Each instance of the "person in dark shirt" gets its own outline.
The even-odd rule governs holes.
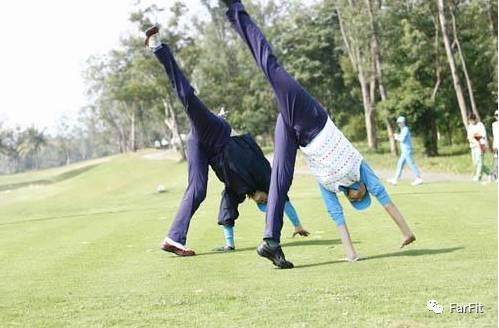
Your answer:
[[[191,218],[206,197],[208,176],[208,166],[212,168],[219,180],[225,184],[220,206],[219,223],[224,226],[227,240],[232,230],[232,243],[227,243],[222,250],[229,250],[234,249],[232,228],[239,215],[237,206],[244,201],[247,196],[253,199],[261,208],[266,204],[268,191],[270,186],[271,169],[270,164],[250,134],[235,136],[231,135],[232,130],[227,121],[211,112],[195,94],[194,89],[178,66],[170,49],[166,44],[161,43],[158,28],[154,26],[147,30],[145,44],[151,48],[159,61],[164,67],[167,75],[178,98],[184,106],[190,122],[191,130],[187,137],[188,185],[174,220],[167,235],[161,245],[162,250],[181,256],[191,256],[196,255],[194,251],[186,247],[187,234]],[[295,233],[305,236],[309,233],[304,230],[296,216]]]

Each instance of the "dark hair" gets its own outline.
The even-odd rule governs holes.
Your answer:
[[[473,113],[469,113],[468,115],[468,119],[472,121],[476,121],[477,119],[476,115]]]

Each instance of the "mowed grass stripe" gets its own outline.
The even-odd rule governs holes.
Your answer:
[[[208,197],[191,222],[188,244],[199,253],[195,258],[180,258],[159,250],[159,244],[172,219],[185,187],[186,165],[174,162],[145,160],[138,154],[121,156],[67,179],[37,188],[23,187],[0,195],[0,264],[2,271],[0,282],[0,321],[4,326],[145,327],[273,327],[277,326],[300,327],[482,327],[495,326],[497,321],[497,243],[496,230],[497,186],[455,182],[430,183],[414,188],[406,183],[387,188],[417,234],[417,243],[406,250],[399,250],[400,234],[395,226],[375,201],[369,211],[357,212],[343,201],[347,220],[355,245],[369,259],[353,264],[340,261],[344,254],[335,226],[325,210],[315,180],[307,175],[296,176],[290,194],[305,227],[313,233],[309,238],[291,238],[292,228],[285,220],[282,241],[287,257],[295,263],[296,269],[284,271],[274,269],[270,263],[256,255],[255,248],[261,237],[264,223],[263,216],[249,200],[240,206],[241,215],[236,224],[237,252],[225,254],[215,253],[210,249],[223,243],[223,235],[216,221],[222,185],[210,174]],[[438,316],[426,310],[426,301],[432,297],[445,306],[450,302],[463,303],[478,301],[485,305],[485,314],[460,315],[447,313]],[[159,183],[166,185],[167,193],[157,195],[154,190]],[[4,224],[15,220],[29,220],[15,224]],[[52,216],[62,219],[37,220]]]

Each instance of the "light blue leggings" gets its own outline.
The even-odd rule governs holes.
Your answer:
[[[402,173],[405,164],[407,163],[412,171],[416,178],[420,178],[420,173],[416,165],[412,156],[412,151],[402,151],[398,162],[396,171],[395,178],[397,181],[399,179]]]

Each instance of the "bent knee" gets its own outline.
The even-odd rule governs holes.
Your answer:
[[[202,202],[206,198],[207,192],[207,188],[204,186],[193,186],[190,191],[193,195],[194,200],[197,202]]]

